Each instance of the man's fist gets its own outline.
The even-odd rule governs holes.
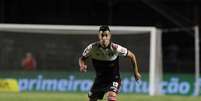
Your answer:
[[[138,72],[137,71],[134,75],[136,81],[141,79],[141,74]]]
[[[80,72],[87,72],[87,65],[80,65]]]

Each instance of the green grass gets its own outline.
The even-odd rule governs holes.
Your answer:
[[[88,101],[87,94],[88,93],[41,93],[35,92],[29,93],[2,93],[1,91],[0,96],[0,101]],[[171,95],[167,96],[151,96],[145,95],[127,94],[120,94],[118,97],[118,101],[200,101],[201,97],[201,96],[197,97],[189,96],[175,96]],[[106,101],[104,97],[104,100],[100,100],[102,101]]]

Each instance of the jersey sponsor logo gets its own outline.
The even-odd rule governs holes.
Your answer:
[[[109,56],[113,56],[115,54],[111,51],[110,51],[106,54]]]
[[[110,50],[106,49],[108,50],[103,50],[95,52],[95,55],[98,56],[104,57],[105,56],[110,57],[114,56],[114,52]]]
[[[96,53],[96,56],[100,56],[100,53]]]

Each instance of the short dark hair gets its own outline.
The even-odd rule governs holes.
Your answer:
[[[101,31],[105,32],[103,31],[110,31],[109,26],[105,25],[102,25],[101,27],[100,25],[99,32]]]

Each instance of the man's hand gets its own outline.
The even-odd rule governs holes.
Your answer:
[[[80,72],[87,72],[87,68],[86,61],[87,58],[86,58],[82,56],[82,57],[79,58],[79,59]]]
[[[80,72],[87,72],[87,65],[80,65]]]
[[[136,81],[137,81],[141,79],[141,74],[138,72],[137,71],[134,75]]]

